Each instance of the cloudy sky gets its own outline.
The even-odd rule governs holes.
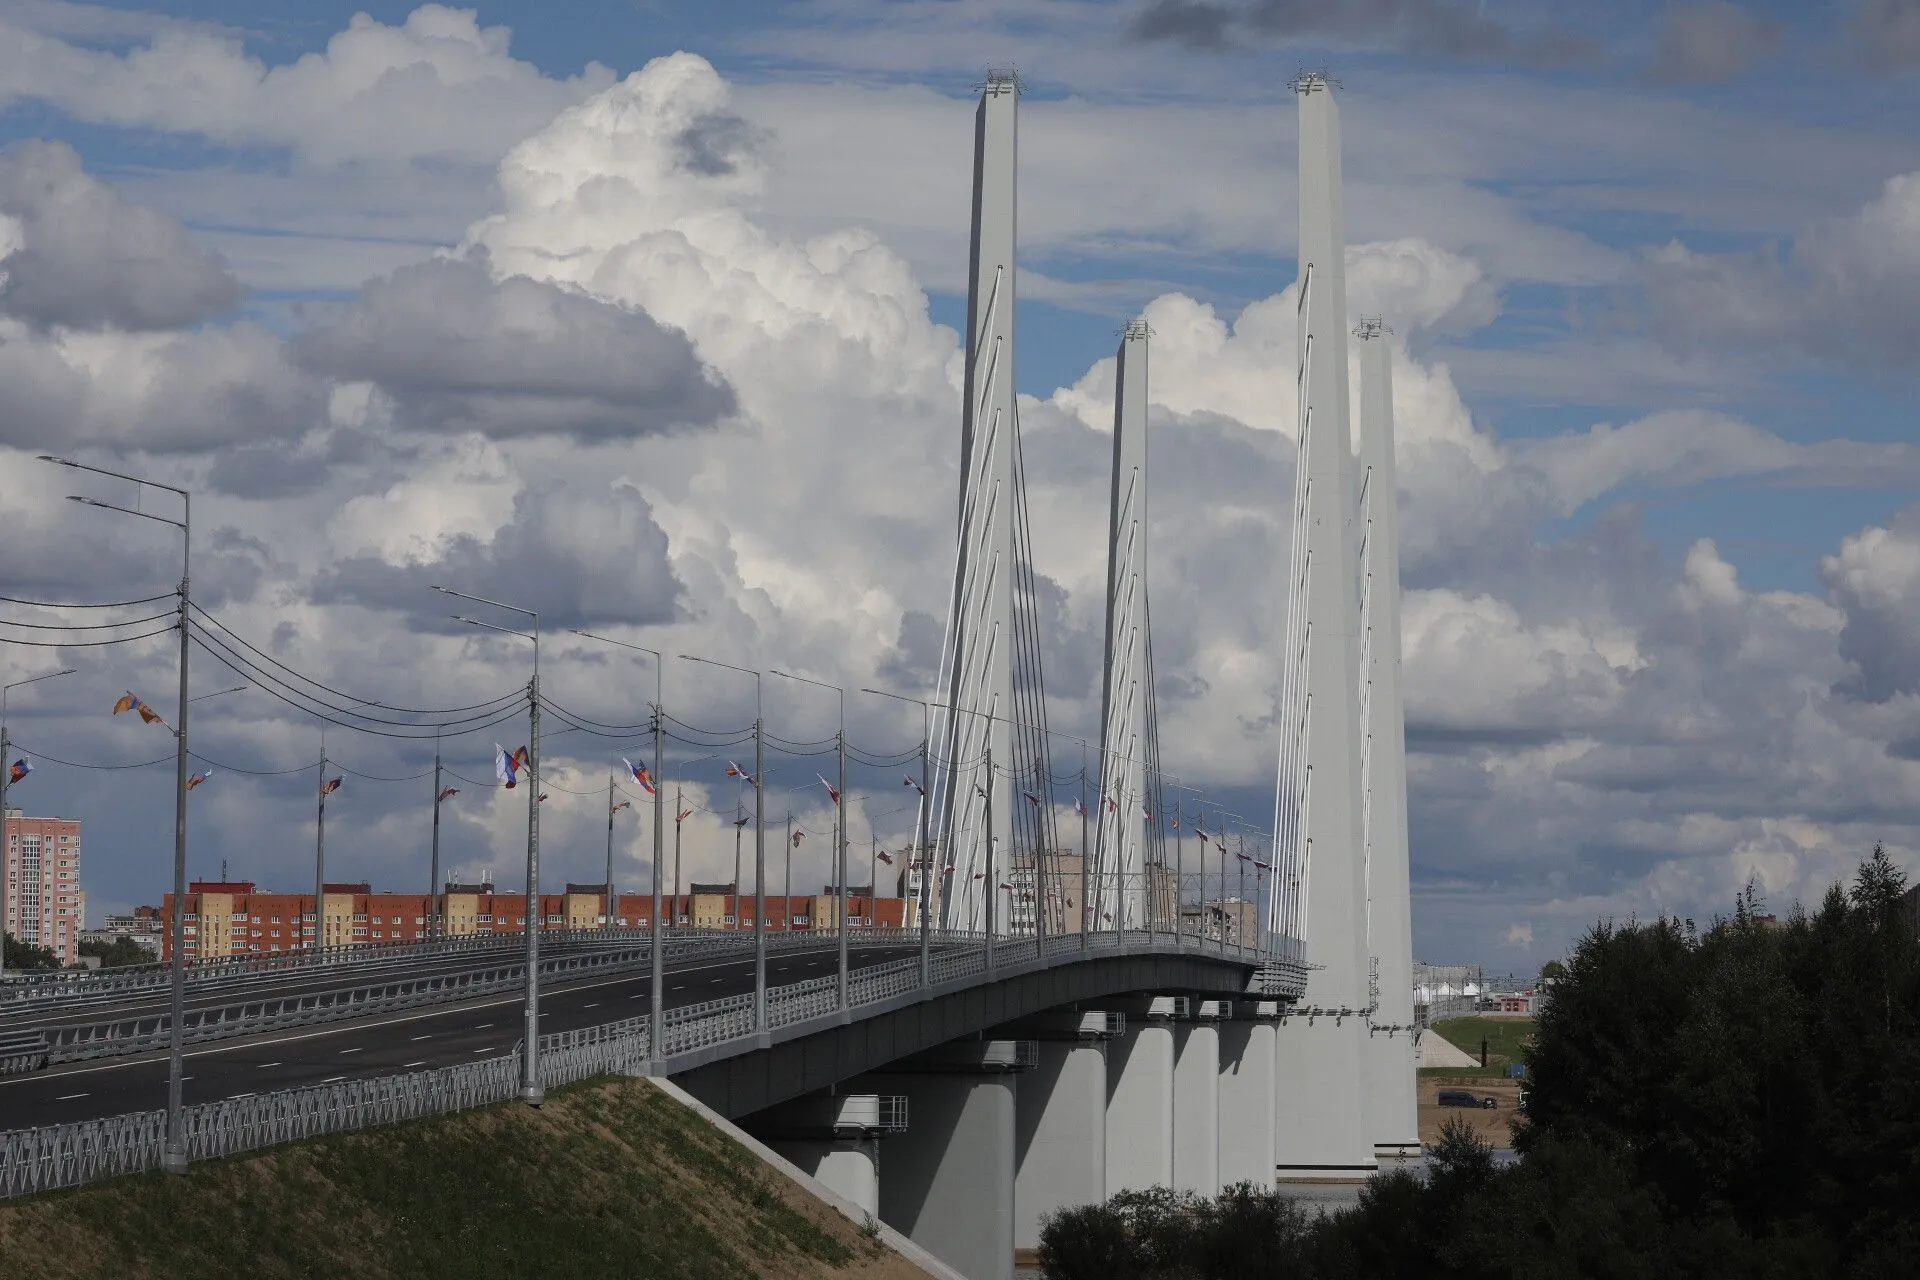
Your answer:
[[[752,721],[752,682],[674,653],[914,694],[932,682],[951,566],[973,85],[990,64],[1023,74],[1019,373],[1054,727],[1085,736],[1096,724],[1112,350],[1128,317],[1153,323],[1154,607],[1166,767],[1254,828],[1269,825],[1292,423],[1295,69],[1329,66],[1344,106],[1351,310],[1395,329],[1417,955],[1523,969],[1559,952],[1596,917],[1722,911],[1748,878],[1781,910],[1845,872],[1878,841],[1920,863],[1920,449],[1913,443],[1920,336],[1920,1],[1560,4],[1491,0],[876,0],[267,5],[208,0],[157,8],[0,0],[0,507],[7,531],[0,594],[17,600],[126,601],[173,589],[179,541],[166,527],[62,501],[69,492],[162,512],[160,498],[33,461],[51,451],[193,489],[196,599],[227,633],[340,694],[392,707],[471,708],[525,684],[528,646],[452,623],[432,581],[539,609],[545,693],[599,723],[638,723],[653,690],[650,659],[565,634],[579,626],[664,651],[668,710],[712,730]],[[0,627],[3,679],[70,664],[78,674],[13,693],[8,727],[38,761],[17,802],[85,819],[91,915],[159,898],[169,879],[173,774],[168,754],[167,734],[106,710],[128,688],[172,715],[172,638],[68,651],[19,645],[48,631]],[[192,873],[310,884],[320,721],[256,688],[196,706],[193,741],[215,777],[192,795]],[[349,772],[328,808],[329,875],[423,889],[433,744],[329,727],[324,749]],[[493,743],[525,737],[513,723],[448,735],[447,864],[519,883],[525,804],[487,786]],[[609,767],[641,743],[572,731],[550,736],[545,883],[598,878]],[[730,875],[735,793],[706,747],[683,746],[688,874]],[[854,769],[853,843],[896,843],[912,821],[898,769]],[[769,814],[825,831],[824,757],[778,755],[769,763]],[[767,723],[796,742],[833,733],[833,696],[768,677]],[[877,754],[918,744],[919,712],[852,693],[851,736]],[[647,827],[620,815],[621,882],[644,882]],[[825,839],[802,845],[797,884],[823,880]],[[9,623],[99,620],[5,603]],[[241,682],[196,652],[196,689]],[[1080,747],[1057,738],[1056,773],[1077,772]]]

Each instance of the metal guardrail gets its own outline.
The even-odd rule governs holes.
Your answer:
[[[189,1157],[196,1160],[506,1101],[518,1094],[518,1053],[445,1068],[343,1081],[195,1105],[182,1109]],[[56,1126],[0,1132],[0,1198],[60,1188],[160,1166],[166,1113],[156,1110]],[[542,1085],[550,1088],[602,1074],[634,1074],[648,1069],[650,1016],[642,1016],[540,1037]],[[664,1048],[669,1056],[754,1036],[753,996],[738,995],[666,1010]],[[788,1026],[838,1010],[836,975],[769,988],[768,1026]],[[864,968],[849,977],[849,1005],[870,1005],[918,988],[918,956]],[[953,935],[942,935],[944,950],[932,956],[935,986],[986,971],[984,945],[953,947]],[[1024,939],[995,947],[995,963],[1043,962],[1058,951],[1079,951],[1079,938],[1070,934],[1041,946]],[[1138,948],[1165,954],[1169,935],[1124,934],[1088,951]],[[1178,949],[1244,960],[1238,949],[1192,940]],[[1022,1041],[1017,1062],[1032,1067],[1037,1046]]]

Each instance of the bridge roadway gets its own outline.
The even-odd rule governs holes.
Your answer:
[[[415,956],[395,956],[373,963],[357,962],[349,955],[345,964],[234,974],[189,983],[184,995],[187,1013],[247,1002],[268,1001],[404,982],[414,982],[486,968],[519,965],[525,956],[522,947],[504,945],[493,948]],[[165,983],[96,995],[73,993],[0,1005],[0,1030],[19,1031],[81,1026],[166,1015],[170,1007],[170,988]],[[541,959],[544,965],[568,956],[598,952],[631,952],[644,967],[650,946],[642,939],[613,943],[567,943],[556,946],[543,942]]]
[[[509,1052],[520,1039],[523,1021],[521,992],[517,990],[463,1002],[188,1047],[183,1098],[188,1105],[359,1076],[377,1076],[450,1065]],[[32,1073],[0,1076],[0,1130],[54,1125],[165,1106],[168,1057],[162,1052],[56,1067]],[[566,1031],[636,1016],[650,1011],[650,974],[643,969],[542,984],[542,1033]],[[750,957],[717,960],[694,957],[668,967],[665,983],[668,1008],[752,992],[754,964]],[[782,951],[768,956],[769,987],[827,976],[837,971],[837,945],[829,938],[819,950]],[[914,949],[895,945],[851,947],[849,964],[854,969],[899,959]],[[289,979],[306,981],[315,975],[290,974]]]

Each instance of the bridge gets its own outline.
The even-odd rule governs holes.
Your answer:
[[[183,892],[173,900],[173,964],[165,970],[4,985],[0,1009],[0,1194],[15,1194],[516,1097],[538,1105],[546,1088],[607,1071],[669,1078],[967,1276],[1007,1276],[1048,1211],[1155,1184],[1210,1193],[1229,1183],[1366,1178],[1386,1159],[1417,1153],[1391,385],[1384,323],[1362,322],[1358,455],[1349,413],[1338,114],[1324,74],[1298,78],[1300,215],[1293,548],[1282,577],[1289,629],[1274,668],[1280,729],[1271,861],[1255,858],[1257,897],[1233,931],[1190,922],[1185,838],[1168,824],[1149,623],[1148,325],[1129,323],[1119,346],[1098,792],[1076,803],[1084,841],[1076,869],[1060,858],[1015,383],[1015,165],[1019,77],[990,71],[977,102],[971,267],[955,573],[938,687],[930,698],[909,928],[848,928],[845,829],[837,830],[839,918],[810,929],[769,930],[763,905],[748,929],[670,929],[661,919],[661,805],[656,803],[653,912],[645,929],[545,930],[538,901],[538,676],[531,687],[527,932],[375,950],[313,951],[186,966]]]

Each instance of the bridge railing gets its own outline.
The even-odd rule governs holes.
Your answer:
[[[446,1068],[341,1081],[190,1106],[182,1110],[189,1157],[196,1160],[229,1155],[289,1141],[350,1131],[501,1102],[517,1096],[518,1051]],[[0,1198],[44,1191],[159,1167],[164,1140],[165,1112],[154,1110],[69,1124],[0,1132]],[[647,1069],[651,1021],[645,1015],[541,1037],[541,1083],[550,1088],[603,1074],[633,1074]],[[749,993],[668,1009],[665,1014],[665,1051],[669,1056],[755,1036],[753,998]],[[768,1025],[781,1028],[834,1012],[838,1006],[837,974],[774,986],[768,990]],[[868,1006],[919,987],[918,956],[863,967],[849,976],[849,1005]],[[945,935],[931,961],[935,986],[985,972],[984,940],[977,935]],[[1171,935],[1142,933],[1115,935],[1104,945],[1089,937],[1086,949],[1187,950],[1241,959],[1239,949],[1189,938],[1175,947]],[[1076,934],[1039,943],[1023,938],[995,944],[996,963],[1035,961],[1081,949]]]

